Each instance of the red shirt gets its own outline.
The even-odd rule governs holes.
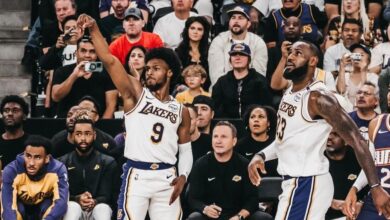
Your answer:
[[[163,47],[163,43],[161,39],[157,34],[147,32],[143,32],[142,31],[140,40],[138,42],[134,43],[129,42],[128,38],[127,38],[126,34],[124,34],[110,44],[109,48],[112,54],[118,58],[122,64],[125,64],[125,60],[126,56],[132,47],[135,46],[140,45],[144,47],[149,50],[150,49],[154,48]]]

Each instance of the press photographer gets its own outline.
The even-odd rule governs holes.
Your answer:
[[[67,65],[58,69],[54,72],[52,94],[52,99],[58,103],[57,108],[57,117],[61,118],[65,118],[68,111],[72,106],[77,105],[78,100],[87,95],[94,97],[103,110],[103,111],[99,113],[104,118],[112,118],[115,110],[116,104],[117,91],[110,78],[105,71],[101,63],[97,62],[97,57],[93,43],[89,38],[82,38],[77,42],[76,59],[77,60],[75,64]]]

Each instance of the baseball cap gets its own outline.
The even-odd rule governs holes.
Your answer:
[[[130,16],[137,17],[135,18],[142,19],[143,21],[143,16],[141,10],[137,8],[128,8],[125,13],[125,19]]]
[[[236,54],[242,54],[250,57],[251,55],[251,51],[248,45],[244,43],[236,43],[231,46],[231,50],[229,51],[229,55]]]
[[[203,95],[199,95],[194,98],[192,103],[193,105],[198,104],[203,104],[207,105],[214,111],[215,111],[215,107],[214,100],[210,97]]]
[[[249,21],[250,19],[249,13],[250,9],[249,6],[245,5],[237,5],[239,6],[235,6],[231,11],[230,9],[227,13],[229,17],[230,18],[233,14],[237,14],[238,13],[243,14]]]
[[[352,45],[351,45],[349,49],[351,52],[357,48],[360,48],[361,49],[371,57],[371,51],[365,46],[361,44],[354,44]]]

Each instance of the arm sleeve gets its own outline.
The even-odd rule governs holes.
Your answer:
[[[53,86],[59,84],[60,84],[66,80],[65,74],[63,72],[64,69],[62,68],[58,68],[58,69],[54,71],[53,76],[53,80],[52,84]]]
[[[368,181],[364,172],[361,169],[361,171],[358,176],[358,177],[354,183],[353,186],[356,187],[357,191],[358,192],[365,187],[368,183]],[[374,158],[375,156],[375,148],[372,142],[370,140],[369,145],[369,149],[372,157]]]
[[[187,142],[189,143],[179,144],[179,159],[178,166],[179,176],[181,175],[185,175],[187,179],[189,174],[190,174],[193,162],[192,150],[191,146],[191,142]]]
[[[255,68],[257,72],[259,72],[261,75],[266,76],[267,67],[268,57],[268,53],[266,45],[263,40],[256,35],[251,35],[252,37],[257,38],[254,45],[256,45],[256,47],[255,51],[251,52],[253,53],[252,59],[252,64],[253,68]]]
[[[112,194],[114,190],[113,188],[116,175],[117,166],[116,162],[113,160],[107,164],[103,174],[102,175],[101,182],[99,185],[99,189],[97,193],[96,198],[97,204],[101,203],[105,203],[108,204],[111,202]]]
[[[225,56],[224,51],[224,46],[227,46],[222,43],[223,40],[221,36],[217,36],[211,43],[209,50],[208,56],[209,70],[209,75],[211,83],[211,87],[213,87],[221,76],[225,74],[224,69],[225,64],[224,60]]]
[[[16,189],[14,189],[14,180],[16,176],[16,170],[15,170],[9,166],[8,166],[4,169],[3,174],[3,181],[1,189],[1,219],[14,220],[19,219],[17,220],[22,219],[22,217],[18,211],[17,206]]]
[[[207,205],[204,203],[205,199],[205,188],[206,188],[203,180],[206,178],[207,172],[206,167],[202,166],[201,162],[205,161],[201,159],[197,160],[193,168],[193,170],[191,174],[190,181],[188,201],[190,208],[195,211],[202,213],[204,208]]]
[[[54,185],[53,194],[53,203],[47,210],[44,216],[45,220],[57,220],[62,218],[65,214],[67,210],[67,205],[69,194],[69,189],[67,173],[65,165],[62,165],[60,169],[56,172],[58,172],[58,180],[57,184]]]
[[[268,161],[272,160],[277,159],[277,154],[276,152],[277,150],[275,146],[275,142],[276,141],[272,142],[269,146],[262,150],[263,154],[264,152],[265,158],[265,162]]]

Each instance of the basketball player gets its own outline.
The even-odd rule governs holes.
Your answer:
[[[192,166],[192,156],[190,140],[190,119],[188,110],[169,95],[170,84],[180,72],[180,62],[172,49],[160,48],[150,50],[145,59],[146,67],[146,88],[143,88],[137,79],[128,75],[119,60],[110,53],[107,45],[99,30],[95,20],[86,15],[80,15],[77,25],[88,28],[98,56],[108,71],[115,85],[123,97],[125,115],[126,137],[124,155],[127,159],[123,169],[123,179],[118,202],[118,219],[144,220],[147,210],[151,219],[181,219],[181,213],[180,202],[177,198],[182,190]],[[176,155],[179,150],[178,178],[174,166],[177,160]]]
[[[278,171],[283,177],[282,187],[283,191],[279,202],[276,216],[276,220],[285,219],[293,220],[312,219],[324,219],[326,211],[330,207],[333,195],[333,185],[329,170],[329,163],[324,155],[327,139],[332,127],[345,140],[346,144],[353,146],[358,160],[367,175],[374,201],[379,211],[386,215],[390,214],[390,207],[389,196],[379,184],[373,161],[370,156],[368,147],[352,120],[340,106],[336,98],[327,91],[325,86],[322,82],[313,80],[315,69],[318,62],[318,48],[311,43],[300,40],[293,44],[284,73],[284,77],[292,81],[292,86],[286,90],[278,110],[278,118],[277,133],[275,142],[254,156],[248,168],[250,178],[253,184],[259,185],[261,180],[258,169],[265,174],[264,162],[278,158]]]
[[[389,148],[390,144],[390,129],[389,131],[390,115],[388,114],[382,114],[377,117],[370,122],[368,130],[369,140],[370,138],[370,148],[371,152],[375,159],[376,172],[380,178],[380,184],[389,194],[390,190],[390,163],[388,155],[390,151]],[[351,188],[349,192],[345,201],[345,206],[344,210],[345,214],[352,219],[365,220],[365,219],[376,220],[383,220],[387,219],[383,216],[379,216],[374,204],[373,203],[373,199],[370,193],[364,200],[363,206],[359,214],[353,207],[356,207],[356,193],[358,192],[367,185],[367,179],[364,173],[362,171],[358,177],[354,184]]]

